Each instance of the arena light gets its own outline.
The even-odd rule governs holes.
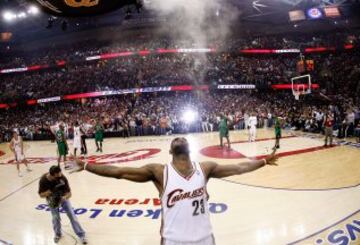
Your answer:
[[[28,14],[36,15],[39,14],[39,8],[35,6],[30,6],[27,12],[28,12]]]
[[[311,8],[307,10],[307,14],[310,20],[311,19],[318,19],[322,17],[323,15],[319,8]]]
[[[9,22],[17,18],[15,14],[10,11],[5,11],[2,16],[3,16],[3,18],[4,20]]]
[[[25,12],[21,12],[16,16],[21,19],[26,18],[27,14]]]
[[[189,124],[195,121],[197,117],[197,113],[194,111],[190,109],[186,110],[183,114],[183,118],[182,116],[183,121],[184,121]]]

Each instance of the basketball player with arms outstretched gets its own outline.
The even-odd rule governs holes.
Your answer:
[[[20,177],[22,177],[22,174],[20,170],[20,163],[24,163],[26,167],[28,172],[33,171],[29,168],[27,160],[25,158],[23,151],[23,141],[21,135],[20,137],[16,131],[13,131],[13,136],[10,142],[9,148],[14,154],[17,167],[18,175]]]
[[[277,157],[274,150],[266,159],[249,161],[237,164],[221,165],[214,162],[204,162],[200,163],[191,161],[190,156],[189,144],[185,138],[175,138],[171,143],[170,153],[172,156],[172,162],[166,165],[158,164],[149,164],[139,168],[110,166],[90,165],[76,158],[76,162],[78,166],[77,171],[85,170],[92,173],[102,176],[128,180],[136,182],[145,182],[152,181],[159,191],[162,207],[162,226],[161,230],[162,244],[169,245],[214,245],[215,242],[209,217],[208,204],[208,197],[206,186],[209,178],[222,178],[234,175],[238,175],[256,170],[267,165],[276,165]]]

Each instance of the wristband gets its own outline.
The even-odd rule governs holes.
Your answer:
[[[82,169],[86,170],[86,165],[87,167],[88,163],[87,161],[84,165],[84,168]]]

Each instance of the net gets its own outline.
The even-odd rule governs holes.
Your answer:
[[[299,90],[295,90],[294,92],[293,90],[293,94],[295,98],[295,100],[299,101],[298,100],[301,98],[299,97],[307,94],[307,92],[305,91]]]
[[[311,93],[311,85],[312,87],[311,79],[310,75],[302,75],[304,76],[300,76],[291,78],[291,82],[293,93],[295,93],[295,91],[303,91],[303,94],[307,94]]]

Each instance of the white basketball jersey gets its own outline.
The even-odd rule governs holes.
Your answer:
[[[81,138],[81,133],[79,125],[78,127],[74,127],[74,138]]]
[[[21,138],[19,135],[17,140],[16,141],[14,137],[13,143],[14,149],[16,152],[21,152]]]
[[[212,229],[210,221],[208,205],[208,195],[206,189],[206,180],[200,165],[201,164],[193,162],[193,173],[187,177],[181,175],[171,163],[164,167],[163,180],[164,178],[164,191],[161,198],[162,210],[163,215],[162,219],[161,236],[166,240],[182,242],[196,242],[212,235]]]
[[[73,147],[79,149],[81,148],[81,132],[80,127],[74,127],[74,134]]]
[[[249,117],[249,126],[254,127],[256,127],[257,123],[257,118],[258,117],[253,116]]]

